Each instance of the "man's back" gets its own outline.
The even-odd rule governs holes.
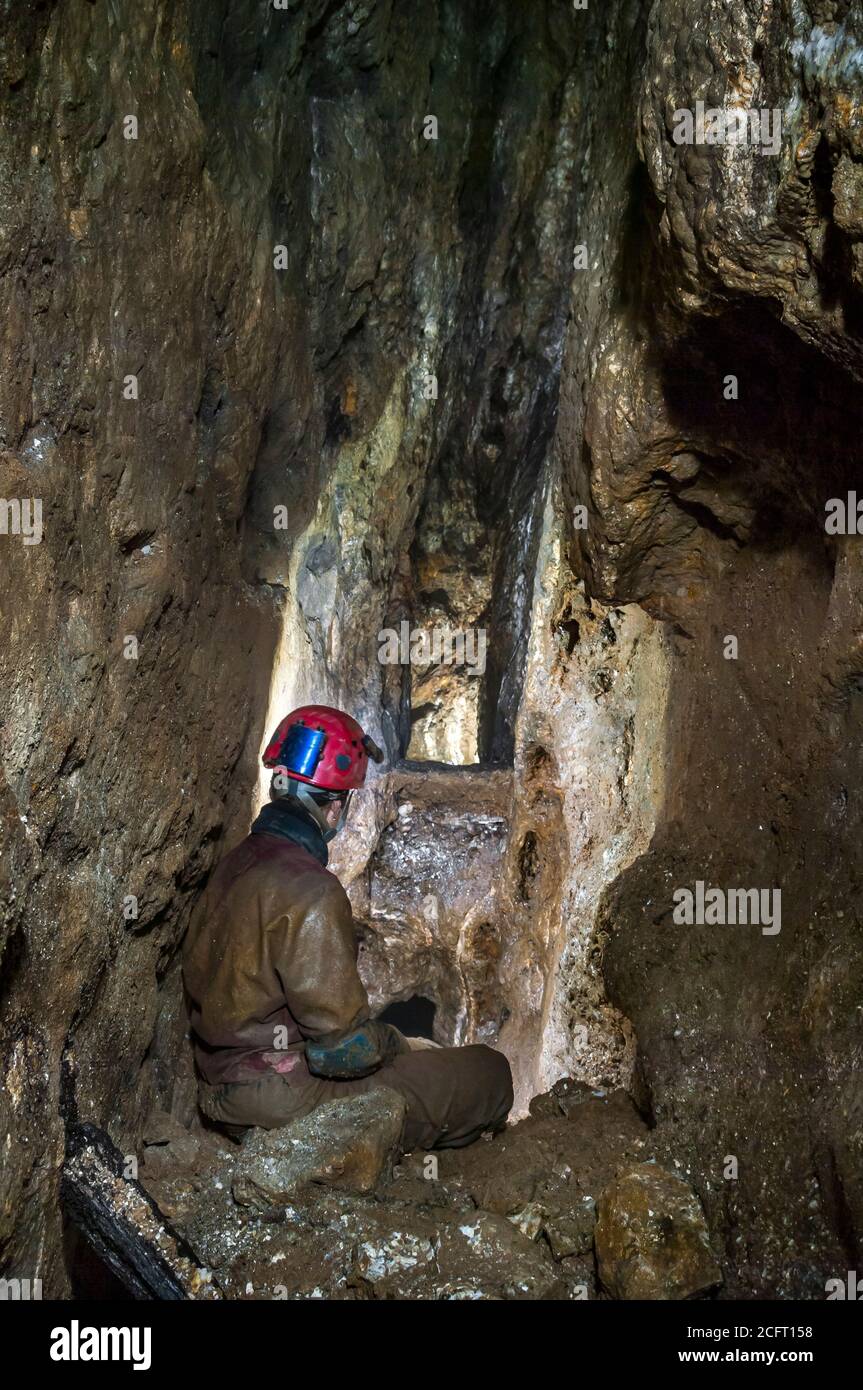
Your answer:
[[[218,865],[193,915],[184,947],[184,978],[189,998],[199,1068],[210,1083],[251,1078],[268,1069],[285,1070],[291,1053],[302,1051],[302,1034],[288,1004],[291,998],[305,1002],[303,1022],[324,1031],[348,1025],[368,1004],[356,972],[356,952],[349,904],[340,883],[303,846],[273,834],[252,834]],[[337,1017],[327,1004],[308,1013],[309,996],[321,992],[337,1005]]]

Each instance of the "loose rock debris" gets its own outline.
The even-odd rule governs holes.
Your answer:
[[[328,1104],[279,1131],[251,1130],[239,1143],[157,1114],[147,1125],[140,1183],[122,1177],[122,1156],[94,1126],[80,1126],[67,1158],[64,1188],[71,1214],[101,1256],[138,1298],[485,1300],[578,1300],[614,1297],[680,1298],[714,1291],[722,1276],[709,1245],[698,1198],[682,1180],[651,1161],[649,1131],[625,1092],[604,1094],[570,1081],[534,1101],[534,1114],[498,1135],[460,1150],[406,1154],[393,1166],[394,1126],[400,1125],[399,1098],[387,1090]],[[647,1193],[655,1220],[643,1219]]]

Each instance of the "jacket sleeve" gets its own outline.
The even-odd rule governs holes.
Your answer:
[[[306,1058],[311,1074],[329,1078],[352,1079],[370,1075],[398,1053],[408,1050],[400,1033],[388,1024],[371,1019],[368,998],[357,969],[355,936],[349,899],[337,879],[328,875],[322,892],[302,912],[300,919],[286,928],[275,964],[284,990],[287,1005],[306,1042]]]

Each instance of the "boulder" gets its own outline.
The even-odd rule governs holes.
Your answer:
[[[587,1085],[572,1078],[563,1078],[554,1084],[549,1091],[534,1097],[529,1103],[529,1114],[535,1118],[548,1118],[563,1115],[568,1118],[584,1102],[601,1093]]]
[[[380,1182],[391,1178],[393,1162],[399,1148],[405,1117],[405,1101],[394,1091],[383,1089],[326,1103],[289,1125],[273,1131],[256,1130],[246,1139],[237,1161],[232,1184],[234,1199],[242,1205],[262,1208],[284,1205],[304,1186],[318,1183],[362,1193],[372,1192]]]
[[[595,1245],[601,1284],[613,1298],[625,1300],[680,1300],[706,1293],[721,1282],[722,1274],[711,1248],[705,1219],[698,1197],[684,1180],[653,1163],[644,1163],[625,1168],[603,1192],[598,1205]]]

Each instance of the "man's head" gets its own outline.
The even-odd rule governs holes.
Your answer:
[[[310,814],[319,826],[326,840],[330,840],[344,824],[351,792],[364,784],[369,757],[378,762],[383,760],[382,752],[349,715],[328,706],[310,705],[295,710],[280,722],[263,755],[263,763],[274,770],[270,795],[293,799]]]

